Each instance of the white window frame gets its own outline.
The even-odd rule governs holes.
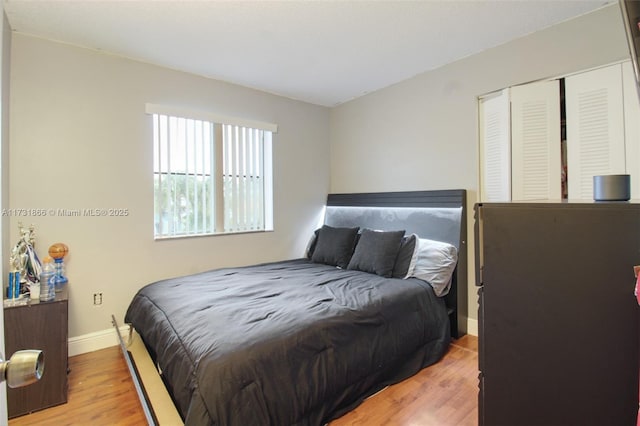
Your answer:
[[[277,132],[277,125],[273,124],[199,111],[153,104],[146,104],[146,113],[153,115],[154,173],[154,239],[160,239],[267,231],[273,231],[272,133]],[[166,211],[159,211],[164,203],[161,195],[176,177],[185,175],[193,178],[194,192],[187,194],[189,206],[193,204],[202,212],[200,216],[194,215],[186,226],[180,226],[175,211],[167,216]],[[170,151],[179,144],[185,152],[177,162]],[[184,134],[172,132],[172,126],[179,126],[183,129],[197,129],[198,136],[192,136],[197,132],[184,130]],[[183,166],[171,165],[170,158]],[[179,203],[176,197],[172,202],[174,206]],[[162,216],[169,219],[163,223]],[[172,196],[178,197],[175,191]]]

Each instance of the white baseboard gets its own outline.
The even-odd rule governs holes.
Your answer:
[[[476,319],[468,318],[467,321],[467,333],[474,336],[478,336],[478,320]]]
[[[110,328],[105,330],[94,332],[79,336],[68,338],[68,348],[69,356],[73,356],[98,350],[118,345],[120,344],[113,328]],[[119,330],[122,336],[126,336],[129,330],[129,326],[121,326]]]

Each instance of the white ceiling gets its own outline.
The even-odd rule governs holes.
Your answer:
[[[320,105],[333,106],[538,30],[589,12],[615,0],[507,0],[339,1],[262,1],[110,0],[4,0],[6,14],[14,31],[94,49],[245,86]]]

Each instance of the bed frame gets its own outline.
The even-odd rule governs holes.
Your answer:
[[[421,237],[447,242],[458,248],[458,263],[453,275],[451,288],[445,299],[450,320],[452,337],[456,338],[466,333],[467,315],[467,275],[466,190],[435,190],[424,191],[376,193],[330,194],[327,201],[325,216],[325,224],[332,226],[357,226],[383,230],[395,230],[404,229],[407,234],[416,233]],[[130,326],[128,340],[126,344],[121,334],[116,318],[112,315],[112,323],[116,331],[124,358],[127,364],[139,398],[149,425],[176,425],[183,423],[152,361],[140,336]]]

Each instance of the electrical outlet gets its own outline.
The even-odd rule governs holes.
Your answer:
[[[102,293],[94,293],[93,296],[93,302],[94,306],[98,306],[102,305]]]

